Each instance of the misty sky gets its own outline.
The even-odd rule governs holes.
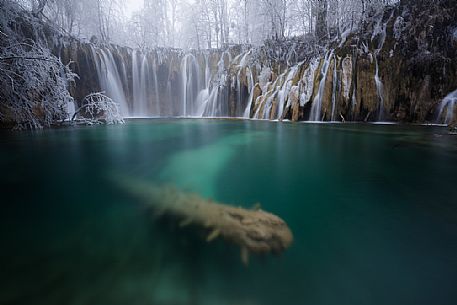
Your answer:
[[[145,0],[126,0],[126,14],[127,16],[131,16],[133,12],[139,10],[143,5],[143,1]]]

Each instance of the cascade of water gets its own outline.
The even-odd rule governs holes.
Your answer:
[[[241,59],[239,65],[241,67],[246,67],[248,58],[249,54],[250,56],[251,51],[247,52],[246,52]]]
[[[207,54],[205,54],[205,89],[209,88],[210,87],[211,77],[211,73],[209,63],[209,59]]]
[[[263,96],[260,96],[256,98],[255,105],[259,105],[257,108],[256,112],[254,113],[253,118],[259,118],[260,112],[260,108],[261,108],[260,106],[261,101],[263,98]]]
[[[243,114],[242,118],[250,118],[250,114],[254,95],[254,86],[255,88],[253,73],[252,75],[251,69],[247,68],[248,72],[249,70],[248,87],[249,93],[248,102]]]
[[[254,88],[252,88],[249,95],[247,107],[246,107],[244,112],[243,114],[243,118],[250,118],[250,114],[252,106],[252,101],[254,97]]]
[[[199,117],[203,117],[208,104],[209,98],[210,93],[208,88],[204,88],[206,89],[201,90],[198,95],[197,98],[197,102],[198,106],[197,115]]]
[[[150,112],[150,100],[148,92],[149,84],[149,62],[146,54],[142,54],[141,68],[140,73],[140,83],[141,99],[142,100],[138,101],[137,107],[138,105],[138,111],[137,115],[142,116],[147,116]]]
[[[308,68],[304,71],[301,82],[302,84],[302,93],[300,97],[300,106],[302,107],[311,100],[312,94],[313,94],[314,84],[315,73],[319,65],[319,59],[315,59],[311,60]]]
[[[156,59],[154,59],[152,70],[153,72],[154,92],[155,102],[154,101],[153,114],[155,116],[160,116],[161,114],[160,103],[159,94],[159,90],[157,74],[158,65]]]
[[[262,119],[263,119],[267,120],[271,118],[271,113],[273,105],[273,101],[276,97],[277,99],[277,92],[274,92],[272,95],[267,98],[265,104],[264,109],[264,113]]]
[[[219,87],[215,86],[211,91],[206,101],[205,111],[202,116],[209,117],[215,117],[222,116],[221,102],[219,99]]]
[[[378,114],[378,121],[382,121],[384,118],[384,111],[385,113],[384,104],[384,88],[382,80],[380,79],[379,72],[379,68],[377,56],[375,54],[374,58],[375,62],[375,81],[377,93],[379,99]]]
[[[285,75],[286,71],[276,78],[276,79],[271,85],[271,82],[267,82],[264,86],[262,92],[267,92],[261,96],[260,103],[257,108],[256,113],[254,117],[260,119],[270,119],[271,112],[274,98],[278,98],[278,92],[280,89],[280,85],[284,83]],[[257,105],[257,100],[256,103]]]
[[[192,56],[191,55],[187,55],[183,58],[181,66],[182,88],[182,110],[181,115],[186,116],[187,114],[187,105],[188,85],[188,76],[187,78],[188,72],[188,56]]]
[[[91,50],[94,60],[96,64],[97,73],[101,89],[108,96],[114,101],[119,104],[120,108],[121,116],[126,117],[130,115],[127,102],[126,97],[124,93],[123,86],[119,72],[116,63],[112,54],[110,50],[98,49],[96,50],[94,46],[91,46]]]
[[[277,113],[276,119],[280,120],[282,118],[284,110],[285,102],[289,94],[290,90],[292,86],[292,82],[297,73],[299,69],[300,64],[292,67],[285,78],[284,82],[280,89],[279,88],[278,95],[279,99]],[[288,102],[288,106],[290,106],[289,104]]]
[[[138,60],[138,52],[133,50],[132,55],[132,81],[133,109],[133,114],[136,115],[137,109],[136,110],[137,105],[141,102],[142,98],[141,96],[140,79],[140,72]]]
[[[440,104],[437,119],[437,123],[443,123],[442,119],[444,115],[444,122],[445,124],[449,124],[455,122],[454,117],[456,111],[457,99],[457,89],[446,96]]]
[[[133,112],[131,110],[132,104],[131,106],[128,102],[127,96],[129,92],[129,84],[128,80],[126,64],[124,60],[121,60],[121,75],[122,77],[121,82],[123,85],[124,90],[123,88],[125,94],[128,111],[128,113],[129,113]]]
[[[384,118],[385,109],[384,102],[384,86],[379,74],[379,69],[378,58],[380,53],[383,48],[387,35],[386,31],[388,22],[392,19],[394,11],[390,16],[386,22],[381,25],[383,16],[381,16],[376,25],[373,32],[371,40],[373,41],[380,34],[378,45],[374,51],[375,71],[375,82],[379,101],[378,112],[378,121],[382,121]]]
[[[318,91],[313,101],[313,102],[310,115],[310,121],[321,121],[322,119],[321,115],[322,111],[322,101],[325,87],[325,83],[327,78],[327,74],[329,69],[331,59],[333,56],[333,50],[332,50],[328,52],[327,52],[321,69],[320,76],[321,77],[318,89]]]
[[[336,110],[337,106],[336,101],[338,85],[337,65],[337,60],[335,55],[333,58],[334,62],[333,77],[332,83],[333,81],[332,88],[332,104],[331,121],[336,121]]]
[[[241,68],[237,73],[235,82],[236,84],[236,90],[237,94],[236,105],[236,113],[238,117],[238,114],[241,110],[242,97],[241,86],[241,79],[240,81],[241,73]]]
[[[187,116],[195,116],[199,107],[196,104],[197,96],[201,89],[201,84],[200,71],[199,66],[197,60],[193,54],[186,54],[182,60],[181,68],[182,82],[182,114],[180,115]]]

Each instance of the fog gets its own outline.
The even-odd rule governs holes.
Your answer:
[[[364,16],[373,14],[387,4],[397,2],[393,0],[94,0],[17,0],[20,4],[58,25],[64,32],[80,39],[91,39],[101,42],[108,42],[138,48],[169,47],[187,49],[198,49],[221,48],[230,44],[241,44],[260,45],[267,39],[279,40],[295,36],[313,36],[319,39],[339,37],[358,27]]]

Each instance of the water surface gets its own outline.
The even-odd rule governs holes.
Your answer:
[[[280,304],[340,305],[369,304],[456,304],[457,297],[457,137],[447,135],[444,128],[412,126],[294,124],[257,121],[158,119],[154,120],[131,120],[125,125],[46,130],[35,132],[2,132],[0,137],[1,201],[0,226],[0,304],[94,304],[98,305],[123,304],[273,305]],[[238,249],[219,241],[208,244],[196,233],[153,218],[146,206],[119,188],[112,177],[129,177],[152,183],[167,183],[218,201],[249,207],[259,201],[263,208],[280,216],[290,225],[295,237],[294,245],[281,256],[252,258],[248,269],[241,264]]]

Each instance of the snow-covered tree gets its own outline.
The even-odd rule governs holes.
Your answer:
[[[120,113],[120,109],[119,104],[113,101],[112,99],[101,92],[90,94],[83,99],[82,106],[76,111],[72,117],[72,121],[81,122],[85,124],[100,124],[104,123],[109,124],[123,124],[124,121]]]
[[[64,65],[38,38],[43,37],[38,34],[41,25],[38,18],[24,12],[16,5],[10,1],[0,1],[0,85],[2,89],[0,93],[0,120],[6,124],[11,124],[18,129],[35,129],[49,126],[57,122],[68,119],[68,105],[73,102],[68,89],[69,84],[73,81],[76,76],[70,69],[68,65]],[[25,37],[17,29],[21,23],[27,24],[34,29],[34,34],[31,34],[31,38]]]

